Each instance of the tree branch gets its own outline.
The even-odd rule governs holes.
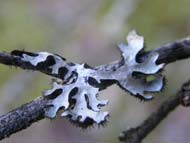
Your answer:
[[[147,52],[143,52],[138,56],[138,60],[141,61],[143,61],[148,55],[149,54],[153,52],[158,52],[159,54],[159,56],[156,62],[158,63],[156,64],[161,64],[163,63],[168,64],[174,62],[178,60],[182,60],[190,57],[190,38],[188,37],[171,43],[169,43],[160,47],[159,47]],[[121,61],[115,61],[115,62],[108,64],[102,65],[95,68],[100,69],[98,68],[103,69],[110,70],[117,69],[118,66],[119,68],[120,62]]]
[[[39,71],[46,74],[51,75],[55,77],[59,77],[61,75],[55,75],[51,73],[49,69],[46,69],[48,68],[44,66],[42,67],[38,67],[31,64],[32,63],[21,61],[23,60],[19,57],[14,55],[11,54],[13,53],[1,52],[0,53],[0,63],[5,65],[19,67],[23,69],[26,69],[35,71]]]
[[[44,114],[46,107],[45,108],[45,103],[46,101],[42,98],[38,98],[40,99],[35,100],[20,107],[0,117],[0,140],[11,135],[12,134],[17,132],[28,127],[29,126],[33,123],[44,118]],[[157,63],[169,63],[173,62],[177,60],[185,59],[189,57],[190,57],[190,39],[188,38],[168,44],[161,47],[145,53],[141,53],[139,56],[140,61],[145,59],[147,55],[155,51],[159,53],[159,57],[157,61]],[[49,75],[53,74],[44,66],[37,68],[31,64],[27,62],[23,62],[20,58],[11,54],[3,52],[4,53],[0,53],[0,63],[6,65],[19,67],[23,69],[37,70],[38,71],[45,73]],[[96,69],[109,71],[113,71],[119,67],[121,61],[115,61],[115,62],[108,64],[96,67]],[[165,103],[169,104],[167,111],[168,110],[172,110],[178,105],[174,104]],[[176,102],[178,102],[178,97],[171,99]],[[60,77],[62,75],[52,75],[56,77]],[[109,83],[112,84],[114,83]]]
[[[180,60],[185,59],[190,57],[190,39],[189,37],[178,41],[176,41],[172,43],[167,44],[152,50],[153,51],[144,52],[142,53],[138,56],[140,61],[143,61],[147,56],[149,54],[153,52],[158,52],[159,54],[157,61],[158,64],[164,63],[168,64],[169,63],[175,62],[176,60]],[[6,65],[19,67],[23,69],[36,70],[49,75],[53,75],[52,74],[45,66],[43,67],[37,68],[31,64],[27,62],[23,62],[21,59],[16,56],[13,56],[13,55],[6,52],[0,52],[0,63]],[[94,68],[99,69],[110,70],[111,72],[114,68],[115,69],[120,65],[120,61],[115,61],[115,62],[108,64],[102,65]],[[52,76],[60,77],[60,75],[54,75]]]
[[[28,127],[33,123],[44,118],[45,108],[45,100],[41,97],[39,98],[38,98],[29,103],[22,105],[22,106],[15,109],[4,115],[0,116],[0,140],[4,139],[4,138],[8,137],[12,134],[17,132]]]
[[[119,139],[120,141],[124,141],[126,143],[140,143],[153,129],[157,127],[160,122],[167,117],[167,115],[180,105],[187,106],[189,106],[190,100],[190,80],[187,82],[182,86],[180,91],[174,96],[169,97],[169,99],[162,103],[158,110],[153,113],[140,125],[135,128],[132,128],[128,130],[124,131],[120,134]]]

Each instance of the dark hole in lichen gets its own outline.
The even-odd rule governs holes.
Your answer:
[[[79,122],[82,117],[80,114],[77,118],[77,122],[78,120]]]
[[[100,85],[96,79],[92,77],[88,77],[88,82],[91,86],[99,88]]]
[[[146,59],[147,57],[145,57],[145,53],[147,53],[145,51],[146,44],[144,43],[144,47],[137,54],[136,56],[135,59],[137,63],[143,63],[144,60]],[[144,56],[143,55],[144,55]],[[142,58],[143,57],[143,58]]]
[[[79,87],[74,87],[76,88],[73,88],[69,94],[69,108],[72,109],[73,109],[76,103],[76,99],[71,98],[76,95],[79,89],[77,88]]]
[[[77,94],[78,90],[78,87],[74,87],[69,94],[69,97],[71,97]]]
[[[61,67],[61,69],[60,67],[58,72],[61,78],[64,79],[65,75],[68,73],[68,69],[65,67]]]
[[[54,57],[51,55],[49,55],[46,60],[45,59],[44,65],[48,67],[53,65],[56,64]]]
[[[47,56],[47,59],[44,61],[37,64],[37,67],[40,69],[45,69],[49,72],[53,72],[51,71],[53,70],[48,67],[52,66],[56,63],[54,57],[51,55]]]
[[[78,73],[74,71],[72,71],[70,75],[67,79],[65,79],[64,83],[67,84],[71,84],[75,82],[76,82],[76,81],[78,78]]]
[[[88,96],[85,94],[85,100],[87,104],[87,108],[92,109],[92,107],[90,105]]]
[[[110,85],[117,83],[117,80],[101,80],[101,84],[99,86],[100,90],[102,90],[108,87],[108,86],[112,86]]]
[[[99,105],[98,103],[98,106],[99,108],[105,106],[105,105],[100,103]]]
[[[46,98],[51,100],[56,98],[58,96],[64,91],[60,88],[61,89],[57,89],[51,94],[46,96]]]
[[[146,77],[147,75],[143,73],[134,71],[133,73],[132,71],[132,77],[136,79],[141,79]]]
[[[65,109],[65,106],[61,106],[58,111],[59,113],[63,113]]]

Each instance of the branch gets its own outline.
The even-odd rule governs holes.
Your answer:
[[[139,143],[152,131],[157,127],[162,120],[166,118],[168,114],[174,110],[174,109],[180,105],[186,106],[186,107],[190,105],[190,80],[187,82],[182,86],[180,91],[174,96],[168,97],[170,98],[161,104],[161,105],[156,112],[152,113],[143,123],[135,128],[132,128],[128,130],[122,132],[119,137],[119,140],[128,143]]]
[[[28,127],[33,123],[38,121],[39,120],[43,119],[45,114],[45,100],[41,97],[39,98],[38,98],[29,103],[22,105],[22,106],[15,109],[4,115],[0,116],[0,140],[4,139],[4,138],[8,137],[12,134],[24,129]]]
[[[26,128],[32,124],[33,123],[44,118],[45,117],[44,113],[46,108],[45,104],[46,100],[42,98],[38,98],[40,99],[35,100],[16,109],[0,117],[0,139],[7,137],[16,132]],[[168,44],[154,50],[147,52],[141,53],[137,58],[139,57],[138,61],[142,61],[145,60],[148,55],[155,52],[155,51],[159,53],[159,56],[157,60],[157,63],[169,63],[173,62],[177,60],[185,59],[189,57],[190,57],[190,39],[188,38]],[[55,77],[60,77],[63,75],[57,74],[53,74],[50,70],[46,68],[48,66],[42,66],[38,67],[34,66],[28,62],[24,62],[17,56],[15,56],[12,54],[7,53],[3,52],[4,53],[0,53],[0,63],[3,64],[11,66],[15,66],[24,69],[36,70]],[[114,71],[121,65],[121,61],[115,61],[115,62],[108,64],[96,67],[95,69],[103,71]],[[105,87],[106,86],[113,84],[113,82],[110,83],[106,83]],[[170,108],[174,108],[173,106]]]
[[[154,52],[156,52],[160,55],[159,56],[156,62],[158,63],[156,64],[160,64],[164,63],[167,64],[172,63],[178,60],[182,60],[190,57],[190,38],[189,37],[170,43],[169,43],[160,47],[154,49],[150,51],[141,53],[138,58],[139,61],[141,61],[145,60],[148,55]],[[115,62],[108,64],[102,65],[98,67],[97,68],[97,69],[101,68],[102,69],[110,70],[117,69],[118,66],[119,68],[120,63],[119,61],[115,61]]]
[[[59,77],[59,75],[52,74],[49,69],[48,70],[45,66],[43,67],[37,67],[28,62],[23,61],[20,57],[13,55],[13,53],[14,51],[10,53],[4,52],[0,52],[0,63],[5,65],[19,67],[23,69],[33,70],[35,71],[39,71],[46,74],[51,75],[55,77]]]
[[[158,65],[160,63],[168,63],[166,64],[174,62],[178,60],[189,58],[190,52],[190,39],[189,37],[172,43],[167,44],[161,47],[155,49],[154,51],[158,52],[159,53],[159,57],[157,61]]]
[[[142,61],[145,59],[146,59],[147,55],[154,52],[158,52],[159,54],[157,61],[158,64],[164,63],[168,64],[176,61],[179,60],[185,59],[190,57],[190,39],[189,37],[178,41],[176,41],[172,43],[167,44],[152,50],[153,51],[145,52],[141,53],[139,56],[139,60]],[[19,67],[23,69],[36,70],[49,75],[53,75],[52,74],[44,65],[44,67],[36,68],[37,67],[28,62],[24,62],[19,58],[18,57],[8,53],[4,52],[0,52],[0,63],[6,65]],[[96,67],[96,69],[100,69],[113,71],[115,69],[120,66],[120,61],[115,61],[115,62],[108,64],[103,65]],[[59,77],[60,77],[60,75],[54,75],[52,76]]]

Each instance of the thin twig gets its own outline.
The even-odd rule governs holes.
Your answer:
[[[162,103],[158,110],[153,113],[140,125],[135,128],[132,128],[128,130],[122,132],[119,137],[119,140],[128,143],[141,143],[144,138],[159,124],[162,120],[166,118],[167,115],[180,105],[187,106],[189,106],[190,98],[190,81],[189,81],[182,86],[180,91],[174,96],[169,97],[169,99]]]

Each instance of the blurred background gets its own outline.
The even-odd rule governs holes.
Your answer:
[[[118,43],[125,42],[125,38],[128,32],[134,29],[141,35],[145,36],[147,50],[154,48],[181,38],[189,36],[190,30],[190,0],[153,0],[57,0],[0,0],[0,51],[10,51],[16,49],[24,50],[33,52],[46,51],[59,54],[71,61],[79,63],[87,62],[90,65],[95,66],[113,61],[120,58],[119,52],[116,47]],[[116,86],[113,86],[101,92],[100,99],[109,99],[109,106],[103,109],[110,111],[111,115],[108,124],[104,127],[96,127],[83,130],[76,127],[64,119],[58,118],[53,121],[46,119],[34,124],[29,128],[11,136],[11,137],[2,141],[8,143],[99,143],[115,143],[119,142],[117,138],[120,132],[130,127],[134,127],[141,123],[149,114],[156,110],[160,103],[170,96],[173,96],[183,82],[187,80],[190,76],[189,69],[190,71],[189,60],[179,61],[167,66],[163,73],[167,78],[167,84],[163,93],[154,95],[157,97],[153,101],[144,103],[129,95]],[[51,77],[37,72],[25,71],[18,68],[0,65],[0,113],[1,115],[15,108],[40,96],[42,91],[51,87],[50,82]],[[179,107],[167,117],[144,141],[151,143],[185,143],[189,142],[190,138],[189,134],[190,130],[190,110],[187,108]]]

